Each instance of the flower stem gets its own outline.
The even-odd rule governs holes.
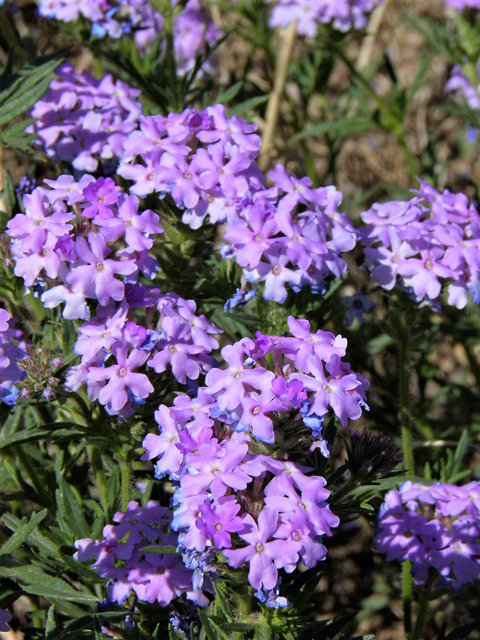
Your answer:
[[[427,584],[423,590],[421,595],[417,617],[411,640],[421,640],[423,633],[427,617],[429,607],[430,597],[430,584]]]
[[[414,469],[413,446],[411,429],[410,410],[409,406],[410,402],[409,396],[410,378],[410,351],[409,347],[410,337],[410,330],[407,322],[404,322],[402,331],[399,340],[399,400],[400,422],[402,441],[402,445],[406,469],[406,473],[409,477],[414,475]]]
[[[127,457],[122,457],[120,462],[121,478],[121,487],[122,507],[122,511],[126,511],[128,507],[130,500],[130,465],[129,461]]]
[[[403,599],[404,621],[405,640],[412,640],[411,636],[412,628],[412,613],[411,609],[412,601],[412,589],[413,583],[411,571],[411,562],[408,560],[403,563]]]

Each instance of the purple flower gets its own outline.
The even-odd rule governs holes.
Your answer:
[[[112,299],[119,301],[124,297],[124,284],[114,276],[118,274],[127,275],[133,273],[136,269],[135,262],[131,260],[118,261],[106,258],[110,251],[105,241],[101,235],[91,232],[88,236],[88,242],[82,237],[78,237],[75,244],[75,251],[82,262],[67,275],[67,281],[73,289],[83,291],[87,297],[96,297],[104,307]]]
[[[268,590],[276,588],[278,578],[278,569],[283,568],[289,573],[294,570],[298,561],[298,555],[301,545],[295,541],[277,540],[270,540],[276,532],[278,527],[278,512],[264,507],[258,517],[258,523],[248,514],[243,517],[243,523],[246,529],[250,529],[248,533],[239,533],[240,538],[249,543],[245,548],[231,550],[227,549],[223,553],[227,558],[230,565],[237,568],[248,561],[249,569],[248,579],[251,585],[258,590],[262,587]]]
[[[146,398],[154,389],[148,378],[145,374],[136,373],[132,371],[146,362],[148,354],[138,349],[133,349],[127,357],[128,347],[124,342],[120,341],[113,344],[111,350],[118,363],[109,367],[89,369],[88,378],[95,382],[108,380],[107,384],[100,390],[98,398],[103,405],[110,405],[115,412],[120,411],[128,402],[128,389],[138,398]]]
[[[379,551],[387,554],[387,560],[410,560],[412,564],[412,572],[417,583],[422,584],[428,580],[430,567],[434,569],[457,590],[463,585],[480,578],[480,522],[478,509],[480,502],[480,483],[472,482],[462,487],[441,483],[430,486],[426,486],[409,481],[400,486],[399,490],[392,490],[387,494],[378,519],[375,542]]]
[[[12,618],[11,614],[7,611],[2,609],[0,609],[0,631],[8,633],[10,629],[9,625],[7,624]]]

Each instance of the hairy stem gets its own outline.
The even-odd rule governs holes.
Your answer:
[[[422,638],[428,613],[430,598],[429,600],[430,592],[430,584],[427,584],[423,590],[421,595],[417,617],[411,640],[421,640]]]
[[[402,586],[403,598],[404,624],[405,640],[412,640],[411,636],[412,628],[412,591],[413,581],[411,571],[411,562],[408,560],[403,563],[403,582]]]
[[[407,475],[414,476],[414,464],[412,434],[411,430],[409,389],[410,383],[410,352],[409,348],[410,334],[409,328],[407,322],[405,322],[403,331],[399,341],[399,400],[400,422],[403,452]]]

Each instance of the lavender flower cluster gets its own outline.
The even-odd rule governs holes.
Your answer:
[[[24,340],[22,331],[14,328],[16,322],[6,310],[0,308],[0,401],[8,405],[15,405],[19,394],[19,388],[15,385],[22,381],[25,375],[22,369],[18,365],[18,361],[26,357],[26,344]]]
[[[480,0],[446,0],[447,5],[452,7],[460,11],[467,9],[475,9],[480,10]]]
[[[50,189],[39,187],[24,197],[25,214],[17,214],[8,224],[7,234],[13,239],[11,247],[15,262],[15,275],[23,277],[26,286],[42,291],[41,298],[46,308],[53,308],[64,303],[63,316],[69,320],[82,319],[87,321],[80,328],[75,350],[82,358],[81,364],[71,368],[67,375],[67,388],[77,390],[86,382],[90,400],[98,399],[110,413],[126,417],[153,392],[153,386],[146,375],[134,370],[146,364],[159,374],[171,366],[174,375],[182,384],[212,367],[213,359],[207,354],[219,346],[211,334],[221,332],[203,316],[195,315],[195,302],[184,300],[175,294],[162,294],[159,289],[144,285],[139,280],[142,273],[148,280],[154,277],[159,265],[149,252],[153,244],[152,236],[162,232],[157,214],[149,210],[139,213],[137,196],[124,194],[111,178],[96,179],[86,173],[77,183],[72,176],[61,176],[55,181],[47,180]],[[144,325],[133,322],[135,308],[144,308]],[[94,317],[90,318],[93,300],[97,303]],[[113,354],[116,364],[104,365]]]
[[[317,34],[318,23],[331,24],[337,31],[346,32],[353,28],[362,29],[366,27],[368,15],[376,5],[381,4],[384,0],[266,0],[275,3],[270,18],[270,27],[287,26],[296,21],[298,34],[313,37]]]
[[[154,10],[148,0],[40,0],[39,15],[65,23],[74,22],[82,18],[91,23],[91,32],[93,36],[100,38],[108,37],[114,39],[120,39],[132,34],[140,51],[145,52],[164,28],[164,18],[159,12]],[[178,70],[183,74],[194,69],[197,53],[205,53],[208,45],[213,46],[220,36],[201,0],[189,0],[177,14],[174,23],[174,46]],[[172,7],[178,6],[178,0],[172,0]],[[213,71],[208,66],[204,71]]]
[[[316,447],[329,456],[328,446],[322,436],[322,423],[330,408],[343,422],[360,416],[368,383],[340,360],[346,349],[346,339],[323,331],[311,334],[308,322],[289,318],[292,337],[265,336],[258,332],[256,340],[244,339],[222,350],[222,357],[228,365],[226,369],[213,369],[207,374],[205,384],[193,399],[186,395],[176,397],[173,407],[161,406],[155,416],[161,430],[161,435],[150,434],[144,439],[145,459],[156,459],[156,477],[168,475],[176,487],[173,502],[175,508],[172,528],[179,533],[179,541],[188,556],[202,554],[212,549],[221,550],[233,569],[248,564],[250,583],[271,606],[278,606],[279,569],[294,571],[300,559],[310,568],[325,557],[326,550],[320,539],[340,523],[326,503],[329,495],[323,477],[307,475],[312,470],[291,461],[274,459],[271,445],[280,446],[292,436],[305,454]],[[273,372],[268,365],[269,357],[273,362]]]
[[[445,90],[448,92],[455,92],[463,96],[472,110],[480,111],[480,61],[477,65],[477,81],[475,86],[468,77],[464,69],[459,65],[455,65],[451,73],[450,77],[445,86]]]
[[[124,602],[133,591],[139,600],[166,606],[174,599],[186,593],[187,598],[198,601],[198,595],[194,593],[192,582],[192,572],[186,568],[180,557],[174,554],[147,554],[142,549],[149,546],[159,545],[176,549],[178,542],[178,536],[170,530],[172,513],[169,509],[163,508],[155,501],[149,501],[144,509],[136,502],[130,502],[126,511],[116,513],[113,518],[115,524],[106,526],[103,530],[103,539],[96,541],[89,538],[77,540],[75,544],[77,551],[74,556],[79,561],[95,560],[93,565],[100,576],[108,580],[106,596],[108,602]]]
[[[325,288],[325,276],[332,275],[341,278],[348,268],[340,253],[354,249],[357,239],[357,234],[349,217],[337,211],[343,195],[333,187],[311,189],[311,182],[309,178],[298,179],[288,173],[281,164],[268,174],[274,187],[254,193],[251,203],[243,202],[243,207],[235,218],[229,218],[224,237],[231,245],[224,245],[222,253],[225,258],[234,258],[242,268],[246,282],[265,284],[264,298],[282,303],[287,297],[287,284],[296,292],[308,284],[314,293],[322,293]]]
[[[366,226],[359,230],[365,247],[366,263],[373,279],[386,289],[391,291],[396,285],[407,290],[415,300],[437,301],[442,293],[442,286],[448,291],[448,303],[460,309],[466,307],[469,291],[476,303],[480,303],[480,216],[476,207],[464,194],[454,194],[448,191],[441,193],[421,180],[420,190],[414,191],[417,195],[409,201],[396,201],[375,205],[361,215]]]
[[[379,551],[386,554],[388,561],[401,561],[410,560],[412,564],[412,573],[417,584],[424,584],[427,580],[431,569],[435,570],[455,589],[480,577],[480,483],[475,481],[460,487],[455,485],[438,483],[428,486],[408,481],[397,490],[392,490],[387,494],[377,522],[376,545]]]
[[[142,109],[141,105],[135,98],[141,93],[118,80],[114,81],[110,74],[105,75],[101,80],[97,80],[85,71],[79,76],[70,63],[65,63],[56,70],[57,79],[53,80],[48,91],[35,105],[30,115],[38,120],[30,127],[30,131],[38,134],[36,145],[55,161],[70,162],[77,171],[86,172],[96,171],[100,163],[107,163],[122,155],[124,141],[131,132],[137,128]]]
[[[217,550],[221,552],[233,569],[248,564],[248,579],[261,600],[274,607],[288,604],[279,595],[279,569],[291,574],[301,560],[311,568],[327,555],[321,539],[340,523],[326,502],[330,494],[324,478],[310,474],[312,470],[285,457],[281,460],[273,456],[275,443],[282,446],[293,436],[296,449],[306,452],[317,448],[329,456],[328,446],[322,436],[322,422],[330,410],[344,423],[361,415],[368,382],[342,361],[346,348],[346,339],[324,331],[311,332],[309,322],[289,317],[290,337],[267,336],[258,332],[255,341],[247,338],[221,350],[227,369],[210,369],[195,398],[185,394],[178,395],[171,406],[161,405],[155,415],[161,434],[150,433],[144,440],[144,460],[156,460],[155,473],[157,478],[168,475],[174,486],[172,529],[176,534],[186,567],[193,570],[193,589],[199,602],[204,579],[214,577]],[[115,546],[110,554],[112,536],[107,526],[104,541],[94,543],[90,540],[77,542],[79,560],[96,559],[95,566],[100,575],[114,580],[109,592],[109,600],[121,600],[132,588],[141,599],[160,599],[156,585],[137,587],[136,576],[141,575],[149,585],[149,572],[136,570],[138,562],[130,544],[127,548]],[[124,579],[126,569],[121,569],[118,578],[111,568],[115,557],[126,560],[131,573]],[[113,542],[124,537],[128,531],[123,528]],[[273,370],[267,365],[271,358]]]
[[[193,109],[187,109],[181,114],[170,114],[166,117],[158,116],[141,117],[140,122],[140,131],[133,133],[125,142],[118,174],[124,178],[134,182],[129,191],[141,197],[151,193],[170,194],[178,207],[184,210],[182,221],[194,229],[200,227],[208,214],[211,222],[222,222],[236,216],[241,208],[243,200],[253,191],[261,188],[263,176],[253,161],[259,154],[260,138],[254,132],[256,128],[235,115],[229,119],[222,105],[217,104],[199,112]]]

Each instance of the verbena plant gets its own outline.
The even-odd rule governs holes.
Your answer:
[[[474,143],[479,125],[480,3],[447,0],[442,17],[418,17],[409,4],[398,18],[402,27],[422,39],[424,55],[406,86],[380,34],[396,11],[388,0],[171,1],[167,0],[89,1],[41,0],[37,8],[5,2],[0,9],[0,36],[5,52],[0,80],[1,217],[0,398],[1,427],[0,630],[48,640],[99,638],[232,640],[371,638],[402,625],[406,640],[479,638],[478,583],[480,572],[479,402],[480,216],[474,175],[460,183],[443,166],[435,130],[423,146],[412,143],[408,120],[422,90],[435,81],[435,63],[442,59],[452,72],[442,92],[443,118],[455,117],[459,138]],[[398,151],[403,185],[385,182],[344,197],[335,184],[346,143],[368,134],[385,136]],[[22,159],[23,175],[7,171],[14,153]],[[361,593],[341,592],[335,582],[355,583]],[[320,167],[317,149],[321,142],[329,160]],[[388,89],[380,91],[375,79],[388,77]],[[88,72],[76,69],[87,54]]]

